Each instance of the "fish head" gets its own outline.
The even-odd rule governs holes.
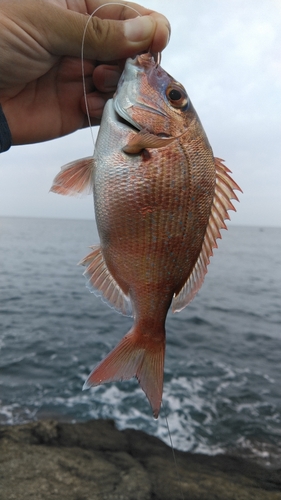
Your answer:
[[[151,54],[147,53],[136,56],[135,59],[128,58],[113,99],[113,103],[115,111],[122,121],[135,128],[137,132],[146,129],[149,133],[162,137],[177,137],[183,134],[193,121],[199,120],[184,87],[166,72],[155,60]]]

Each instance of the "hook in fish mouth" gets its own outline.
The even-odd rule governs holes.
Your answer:
[[[161,60],[161,52],[153,52],[149,51],[139,54],[134,60],[135,62],[141,66],[145,67],[146,66],[150,67],[149,66],[153,65],[156,67],[160,66]]]
[[[153,53],[151,51],[151,54],[155,62],[156,67],[158,67],[161,63],[161,59],[162,57],[161,52]]]

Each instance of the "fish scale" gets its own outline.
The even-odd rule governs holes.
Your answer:
[[[229,175],[229,171],[219,159],[215,158],[201,123],[183,86],[177,82],[156,63],[150,54],[143,54],[133,59],[128,59],[114,98],[108,101],[104,110],[93,159],[88,158],[66,165],[54,180],[52,191],[63,194],[73,194],[92,188],[94,193],[95,214],[101,244],[93,246],[90,254],[82,260],[90,288],[118,311],[133,316],[134,322],[131,329],[105,359],[90,374],[85,384],[85,388],[105,382],[136,377],[149,400],[155,417],[159,414],[162,399],[165,346],[165,321],[170,304],[174,312],[183,309],[195,296],[202,284],[221,229],[226,228],[224,220],[229,218],[227,211],[234,208],[229,199],[237,199],[234,190],[239,188]]]

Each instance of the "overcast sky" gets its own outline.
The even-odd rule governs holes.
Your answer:
[[[142,0],[140,4],[164,13],[171,22],[172,34],[169,46],[162,54],[162,67],[184,85],[199,115],[215,154],[224,160],[233,173],[233,177],[245,192],[240,195],[240,204],[236,203],[237,213],[230,212],[232,223],[238,225],[281,226],[281,129],[280,125],[281,109],[281,35],[281,0]],[[91,196],[84,198],[67,198],[48,192],[54,177],[62,165],[72,160],[92,154],[93,146],[89,130],[83,130],[64,138],[42,144],[14,147],[0,156],[0,215],[91,219],[93,215],[93,205]]]

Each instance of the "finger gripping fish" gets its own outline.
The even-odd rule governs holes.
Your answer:
[[[183,86],[177,82],[158,65],[150,54],[143,54],[127,61],[114,98],[108,101],[105,107],[93,158],[86,158],[64,166],[53,182],[52,191],[62,194],[77,194],[89,189],[94,191],[95,212],[100,242],[81,263],[87,267],[85,273],[93,290],[118,311],[134,317],[134,325],[110,354],[95,368],[86,381],[85,388],[106,382],[136,377],[149,400],[155,417],[159,414],[162,397],[165,348],[165,321],[169,306],[175,312],[184,308],[194,297],[202,284],[221,229],[226,227],[224,220],[229,218],[227,210],[236,210],[230,200],[239,200],[233,190],[240,189],[229,175],[229,171],[219,158],[215,158],[201,123]]]

